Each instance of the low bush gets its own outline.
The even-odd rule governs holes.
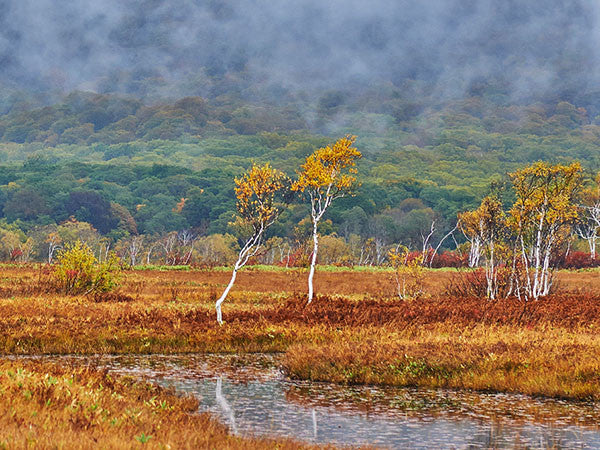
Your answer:
[[[570,269],[576,269],[591,268],[600,266],[600,259],[596,258],[597,259],[592,258],[590,253],[578,251],[570,252],[568,255],[564,256],[557,261],[557,265],[559,268]]]
[[[104,263],[98,261],[89,246],[78,240],[75,244],[66,246],[59,254],[52,273],[52,279],[58,289],[68,295],[85,294],[110,291],[117,286],[121,269],[118,257],[112,252]]]
[[[446,267],[457,268],[464,268],[468,267],[468,255],[464,254],[454,251],[447,251],[445,252],[436,254],[433,258],[430,267],[433,268],[442,268]]]

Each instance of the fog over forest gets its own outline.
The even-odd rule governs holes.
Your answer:
[[[321,232],[352,248],[353,261],[364,257],[367,246],[376,241],[377,259],[385,258],[387,248],[399,244],[418,250],[435,222],[433,241],[439,242],[455,226],[458,213],[475,209],[491,191],[501,193],[506,209],[514,200],[507,174],[539,161],[568,164],[578,160],[586,170],[586,183],[591,183],[600,168],[600,3],[587,0],[508,1],[475,0],[302,0],[292,1],[243,0],[99,1],[0,0],[0,260],[12,258],[10,248],[1,247],[3,232],[19,233],[20,244],[73,220],[87,224],[115,244],[142,234],[153,242],[190,229],[199,237],[235,233],[229,225],[237,206],[232,181],[255,163],[269,164],[293,177],[311,152],[349,134],[357,136],[356,145],[363,156],[357,166],[360,190],[340,200],[326,213]],[[309,207],[298,196],[269,232],[300,251],[305,239]],[[35,257],[42,260],[46,244],[36,246]],[[449,250],[463,243],[445,239]],[[232,236],[226,245],[232,248],[239,243]]]
[[[46,93],[70,92],[75,89],[177,98],[186,95],[217,96],[219,91],[210,80],[246,81],[249,95],[308,94],[323,89],[357,89],[362,86],[391,83],[416,96],[423,92],[441,98],[460,96],[486,83],[513,100],[555,96],[585,103],[600,81],[600,5],[586,0],[553,0],[542,2],[476,0],[433,0],[421,1],[299,0],[291,3],[262,0],[153,1],[79,0],[58,3],[50,0],[1,0],[0,5],[0,79],[4,87],[33,89]]]

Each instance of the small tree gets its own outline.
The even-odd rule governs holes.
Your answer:
[[[397,293],[400,299],[405,300],[411,300],[416,299],[423,295],[423,285],[426,273],[423,264],[423,255],[419,253],[412,255],[407,247],[403,246],[398,246],[398,248],[390,250],[388,257],[390,263],[394,269],[397,289]]]
[[[112,290],[117,284],[120,271],[120,261],[112,251],[104,262],[99,263],[90,247],[78,240],[75,244],[67,244],[63,250],[59,252],[52,276],[54,283],[66,294],[72,295],[83,294],[88,294],[94,292],[104,292]]]
[[[499,293],[498,274],[498,268],[501,261],[499,253],[506,228],[506,217],[499,199],[493,196],[488,196],[483,199],[479,208],[475,210],[459,214],[458,219],[460,228],[470,241],[472,246],[477,245],[477,261],[479,258],[479,254],[483,253],[485,257],[485,271],[487,286],[486,290],[488,299],[496,299]],[[470,254],[470,263],[472,258]]]
[[[333,145],[318,149],[307,158],[298,175],[298,180],[293,183],[292,190],[303,193],[308,197],[311,207],[313,249],[308,280],[308,304],[313,300],[313,280],[318,251],[318,225],[326,211],[333,201],[350,193],[356,181],[355,172],[356,160],[363,156],[353,145],[357,137],[347,136],[336,141]]]
[[[257,253],[262,243],[265,231],[278,218],[279,210],[275,205],[276,197],[288,183],[284,174],[272,168],[268,163],[263,166],[255,165],[240,177],[235,179],[235,192],[237,199],[237,206],[238,216],[234,224],[240,229],[245,239],[233,269],[230,281],[220,298],[215,303],[218,324],[223,324],[221,306],[235,282],[237,271],[247,263],[249,259]]]
[[[575,225],[575,233],[581,238],[586,240],[588,244],[591,258],[596,260],[596,248],[598,237],[598,232],[600,229],[600,173],[595,177],[595,186],[585,189],[582,193],[582,204],[579,205],[579,210],[578,219]]]

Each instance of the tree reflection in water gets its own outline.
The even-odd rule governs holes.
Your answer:
[[[218,404],[224,415],[228,420],[232,431],[237,434],[238,432],[235,419],[234,411],[230,406],[228,402],[222,393],[222,376],[219,376],[216,381],[215,398],[217,404]]]

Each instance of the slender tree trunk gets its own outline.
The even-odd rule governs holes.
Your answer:
[[[218,324],[223,325],[221,306],[226,298],[234,283],[236,278],[237,272],[239,270],[247,263],[249,258],[255,255],[257,251],[260,247],[262,235],[265,228],[261,225],[261,229],[257,232],[248,240],[240,251],[238,258],[234,266],[231,278],[229,283],[220,298],[216,301],[215,306]]]
[[[314,220],[313,225],[313,252],[311,261],[311,265],[308,280],[308,299],[307,304],[310,304],[312,301],[314,292],[313,287],[313,282],[315,267],[317,261],[318,245],[318,220]]]
[[[494,251],[494,240],[493,236],[490,240],[489,249],[489,257],[486,263],[487,294],[488,298],[492,300],[496,298],[495,268]]]
[[[233,270],[231,278],[229,283],[219,299],[216,301],[215,306],[217,317],[217,321],[221,326],[223,323],[221,306],[234,284],[236,277],[238,269],[239,259]]]

